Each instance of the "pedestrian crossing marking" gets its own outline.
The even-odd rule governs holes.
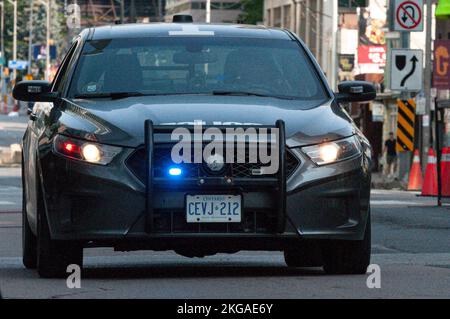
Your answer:
[[[414,99],[402,100],[397,100],[398,110],[397,119],[397,136],[396,149],[398,152],[409,151],[413,151],[414,149],[415,111],[416,105]]]

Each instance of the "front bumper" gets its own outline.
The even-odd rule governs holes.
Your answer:
[[[215,225],[208,228],[196,225],[190,229],[169,227],[157,218],[162,215],[172,223],[178,221],[174,214],[183,215],[185,190],[163,189],[154,191],[152,198],[154,220],[153,231],[149,232],[146,211],[146,186],[123,164],[134,150],[126,149],[107,166],[94,165],[64,158],[51,152],[46,152],[40,157],[40,161],[47,214],[52,238],[58,240],[78,240],[92,245],[123,246],[130,244],[152,249],[174,249],[191,241],[198,244],[216,239],[217,245],[226,249],[279,249],[295,240],[308,239],[324,240],[329,239],[359,240],[363,237],[369,209],[370,183],[369,159],[363,155],[344,162],[318,167],[304,157],[298,149],[291,150],[294,155],[300,159],[301,164],[289,178],[286,184],[286,214],[282,231],[274,231],[269,227],[273,220],[264,221],[265,216],[273,216],[272,210],[278,207],[277,198],[270,189],[258,189],[257,185],[250,191],[243,193],[244,212],[254,224],[236,226],[235,230],[227,226]],[[158,223],[166,225],[159,229]],[[215,191],[209,187],[208,192]]]

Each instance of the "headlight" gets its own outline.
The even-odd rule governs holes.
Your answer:
[[[320,144],[311,146],[303,147],[302,150],[310,159],[318,165],[322,165],[344,160],[354,157],[361,154],[361,145],[356,136],[351,137],[331,142],[327,142]]]
[[[67,137],[62,135],[57,135],[54,140],[54,148],[55,152],[66,157],[91,163],[104,165],[109,164],[116,155],[119,154],[122,148],[114,146],[100,144],[81,140]]]

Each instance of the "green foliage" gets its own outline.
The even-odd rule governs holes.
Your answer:
[[[241,0],[241,2],[243,13],[239,16],[239,20],[243,23],[248,24],[256,24],[263,21],[263,0]]]
[[[30,15],[31,0],[17,0],[17,60],[28,60]],[[63,3],[58,0],[51,0],[51,38],[57,47],[58,56],[58,60],[62,59],[62,54],[65,52],[67,40],[67,28],[65,23]],[[34,0],[33,13],[33,31],[32,44],[46,44],[46,8],[38,1]],[[4,45],[6,61],[13,59],[13,39],[14,17],[13,5],[8,1],[4,1],[5,15],[4,30]],[[38,66],[42,68],[43,64]]]
[[[18,15],[17,18],[17,59],[24,59],[27,57],[28,47],[27,42],[23,40],[28,37],[28,33],[27,29],[28,18],[25,9],[28,1],[22,1],[18,0],[17,3],[17,11]],[[13,5],[8,1],[4,1],[4,7],[5,11],[4,14],[5,20],[4,25],[5,29],[4,34],[4,44],[6,61],[7,61],[13,58],[13,38],[14,16]]]

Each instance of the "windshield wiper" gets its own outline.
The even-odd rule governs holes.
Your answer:
[[[87,98],[85,99],[94,98],[103,98],[120,99],[130,97],[141,96],[148,95],[141,92],[112,92],[108,93],[91,93],[75,95],[74,99],[75,98]]]
[[[295,97],[285,96],[277,95],[265,94],[253,92],[241,91],[213,91],[212,94],[215,95],[226,95],[245,96],[251,96],[264,97],[268,97],[282,99],[295,99]]]

